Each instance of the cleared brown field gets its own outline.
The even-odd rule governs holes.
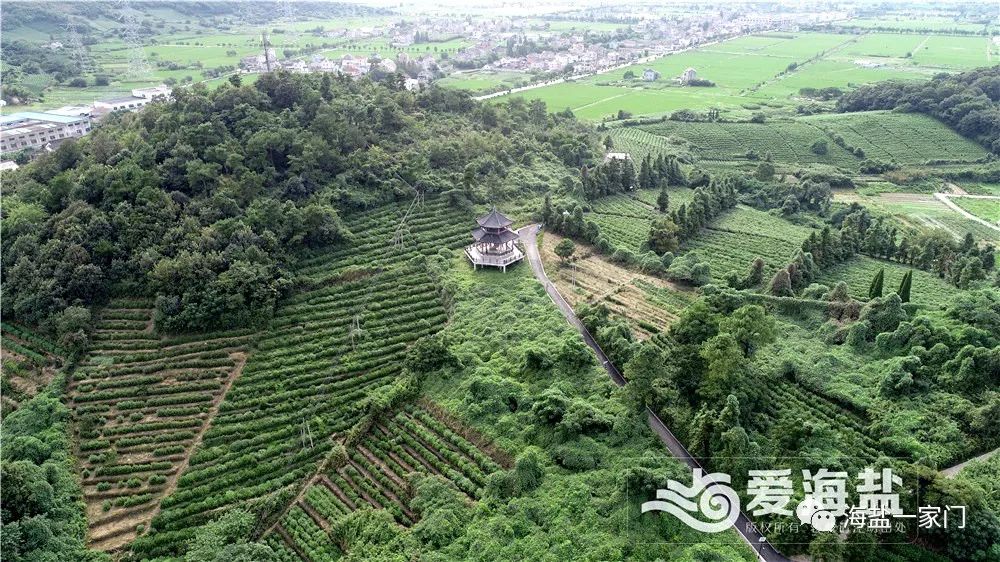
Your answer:
[[[554,251],[555,246],[562,240],[561,236],[547,231],[542,238],[541,255],[549,278],[554,282],[565,299],[575,308],[584,303],[603,303],[615,314],[628,320],[637,337],[645,339],[669,326],[694,295],[689,291],[661,279],[626,269],[603,258],[588,246],[577,244],[577,250],[570,263],[564,265]]]

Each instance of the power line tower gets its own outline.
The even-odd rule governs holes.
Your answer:
[[[78,30],[77,24],[71,19],[67,19],[64,29],[66,36],[66,43],[65,47],[69,50],[71,59],[75,62],[79,69],[81,74],[88,74],[94,71],[90,58],[85,48]]]
[[[129,0],[119,0],[120,18],[124,28],[124,41],[129,52],[129,63],[126,78],[130,80],[140,80],[148,77],[150,73],[150,66],[145,52],[140,31],[139,11],[131,7]]]
[[[275,51],[270,42],[267,31],[262,31],[261,35],[263,52],[267,73],[277,68],[277,63],[275,55]]]

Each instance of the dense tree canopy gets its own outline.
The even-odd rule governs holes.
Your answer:
[[[156,296],[159,327],[168,330],[202,330],[260,324],[290,285],[288,267],[298,254],[352,238],[339,219],[343,213],[422,193],[449,192],[455,202],[497,197],[509,191],[545,187],[544,180],[534,180],[535,171],[582,166],[594,156],[586,128],[569,117],[548,116],[543,105],[516,100],[505,106],[478,105],[464,94],[433,89],[417,94],[365,81],[335,80],[279,73],[262,76],[253,86],[225,85],[211,92],[198,87],[176,91],[174,103],[154,105],[141,112],[113,117],[84,140],[68,143],[12,176],[3,216],[4,312],[28,323],[45,323],[68,306],[100,304],[112,296]]]

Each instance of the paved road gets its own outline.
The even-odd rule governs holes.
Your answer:
[[[1000,453],[1000,447],[991,451],[942,470],[941,473],[948,478],[952,478],[956,475],[972,462],[980,461],[984,461],[999,453]]]
[[[587,344],[595,353],[614,383],[619,386],[624,386],[626,381],[619,371],[606,355],[545,273],[537,247],[536,234],[541,229],[539,225],[532,224],[519,229],[518,233],[523,244],[529,264],[535,276],[543,285],[547,293],[570,324],[577,328]],[[742,510],[734,526],[741,536],[758,555],[760,560],[768,562],[791,562],[788,558],[776,551],[755,528]],[[691,469],[702,468],[696,459],[692,457],[685,447],[654,412],[647,407],[648,423],[672,456],[683,462]]]

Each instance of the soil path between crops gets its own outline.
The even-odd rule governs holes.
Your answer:
[[[1000,225],[992,223],[967,211],[959,206],[951,200],[951,195],[939,192],[934,194],[934,197],[953,210],[965,217],[969,219],[984,225],[994,230],[1000,231]],[[997,200],[1000,204],[1000,198],[989,196],[983,196],[965,195],[961,197],[980,199],[992,199]]]
[[[517,231],[524,246],[527,259],[535,277],[545,288],[546,292],[569,323],[579,331],[587,344],[596,354],[603,367],[617,386],[624,386],[626,381],[619,371],[606,355],[549,278],[545,272],[537,245],[536,236],[541,227],[536,224],[530,224]],[[741,510],[733,526],[743,539],[755,552],[760,560],[767,562],[789,562],[790,559],[781,554],[768,543],[745,514]],[[703,469],[699,462],[691,456],[685,447],[654,412],[647,407],[647,417],[648,423],[672,456],[686,464],[690,469]],[[710,488],[713,483],[709,480],[707,484]]]

